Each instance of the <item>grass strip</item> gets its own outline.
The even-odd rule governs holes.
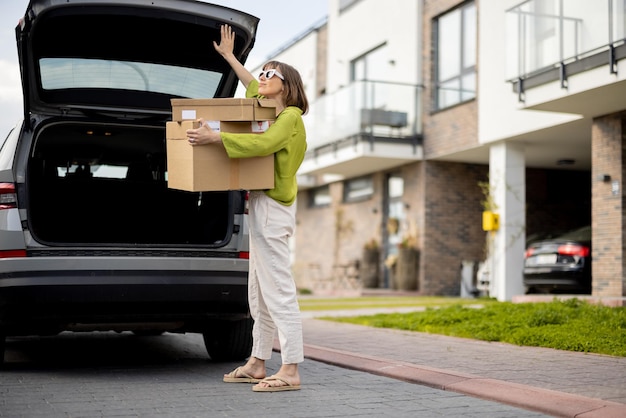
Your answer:
[[[626,357],[626,307],[610,307],[592,304],[578,299],[535,303],[517,303],[505,302],[487,303],[478,309],[460,304],[436,308],[428,307],[426,310],[412,313],[397,313],[335,318],[325,317],[323,319],[369,326],[422,332],[489,341],[505,342],[521,346],[534,346],[589,353]]]

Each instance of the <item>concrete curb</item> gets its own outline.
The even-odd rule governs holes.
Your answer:
[[[585,418],[626,418],[626,404],[597,399],[493,379],[447,370],[433,368],[404,362],[312,345],[304,344],[304,353],[306,358],[346,368],[365,372],[448,391],[452,391],[466,395],[509,405],[558,417]],[[275,350],[280,351],[276,343]]]

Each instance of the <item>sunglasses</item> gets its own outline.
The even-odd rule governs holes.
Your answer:
[[[259,80],[262,76],[263,77],[267,80],[271,79],[275,74],[278,78],[279,78],[284,81],[284,77],[280,72],[275,69],[268,69],[270,70],[265,70],[260,72],[259,76]]]

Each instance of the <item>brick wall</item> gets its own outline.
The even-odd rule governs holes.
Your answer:
[[[425,159],[430,159],[453,152],[478,146],[477,131],[477,105],[475,99],[440,111],[433,110],[433,77],[435,52],[432,39],[433,35],[433,18],[465,2],[464,1],[454,0],[424,0],[423,28],[424,40],[422,53],[424,69],[424,88],[422,103],[424,110],[423,129],[424,139],[423,143]],[[475,4],[478,8],[478,0]]]
[[[463,260],[483,261],[486,235],[482,228],[482,193],[477,183],[487,180],[488,166],[442,162],[420,162],[401,167],[399,171],[404,179],[405,221],[417,225],[417,240],[420,253],[418,288],[421,293],[429,295],[458,295],[460,291],[460,267]],[[382,183],[385,179],[383,172],[374,175],[375,192],[371,199],[353,203],[342,203],[343,182],[330,184],[333,203],[329,207],[309,208],[307,191],[300,192],[298,198],[296,239],[297,251],[294,274],[300,288],[310,288],[312,276],[321,273],[315,269],[320,268],[322,277],[331,277],[333,264],[361,258],[364,243],[374,237],[381,241],[382,225]],[[340,223],[346,231],[341,236],[336,232]],[[343,221],[338,224],[339,212]]]
[[[433,19],[465,2],[457,0],[424,0],[424,39],[422,55],[424,60],[423,128],[424,138],[423,143],[425,161],[422,168],[422,189],[425,197],[421,209],[422,234],[420,242],[421,249],[419,280],[421,293],[432,295],[458,295],[460,291],[460,274],[461,262],[465,260],[484,261],[486,236],[482,228],[482,193],[478,183],[487,179],[488,166],[436,161],[432,159],[478,145],[477,124],[477,103],[473,100],[439,111],[433,109],[433,76],[434,72]]]
[[[593,296],[626,296],[626,291],[624,249],[625,224],[624,219],[624,188],[623,184],[625,165],[626,112],[594,119],[592,130],[592,236],[592,272],[593,276],[592,291]],[[611,176],[610,181],[606,182],[599,180],[599,176],[606,174]],[[614,191],[613,181],[617,184],[618,190]]]
[[[324,277],[331,277],[333,273],[333,265],[361,259],[365,243],[374,238],[381,242],[382,204],[382,182],[385,176],[381,173],[373,174],[374,192],[370,198],[357,202],[343,203],[343,182],[339,182],[330,184],[331,204],[326,207],[309,207],[309,191],[300,191],[298,197],[295,263],[293,267],[295,280],[300,288],[310,288],[313,277],[318,274]]]
[[[482,261],[485,257],[486,234],[482,229],[482,210],[481,202],[483,195],[478,183],[487,179],[488,166],[430,161],[425,163],[424,180],[426,200],[423,208],[425,220],[420,262],[420,289],[422,293],[430,295],[458,295],[460,291],[460,276],[461,262],[465,260]]]

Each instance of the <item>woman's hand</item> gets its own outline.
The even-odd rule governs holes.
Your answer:
[[[198,119],[198,122],[202,125],[196,129],[190,129],[186,131],[188,141],[192,146],[199,145],[204,145],[209,144],[216,143],[221,141],[220,133],[210,128],[210,126],[202,119]]]
[[[251,81],[254,80],[254,76],[240,63],[234,54],[235,34],[233,31],[231,26],[225,24],[220,27],[221,35],[221,39],[219,45],[217,42],[213,41],[214,48],[226,61],[231,67],[243,85],[247,88]]]
[[[214,48],[219,54],[225,57],[233,54],[234,48],[235,35],[233,31],[231,26],[225,24],[221,26],[221,39],[219,45],[217,42],[213,41]]]

